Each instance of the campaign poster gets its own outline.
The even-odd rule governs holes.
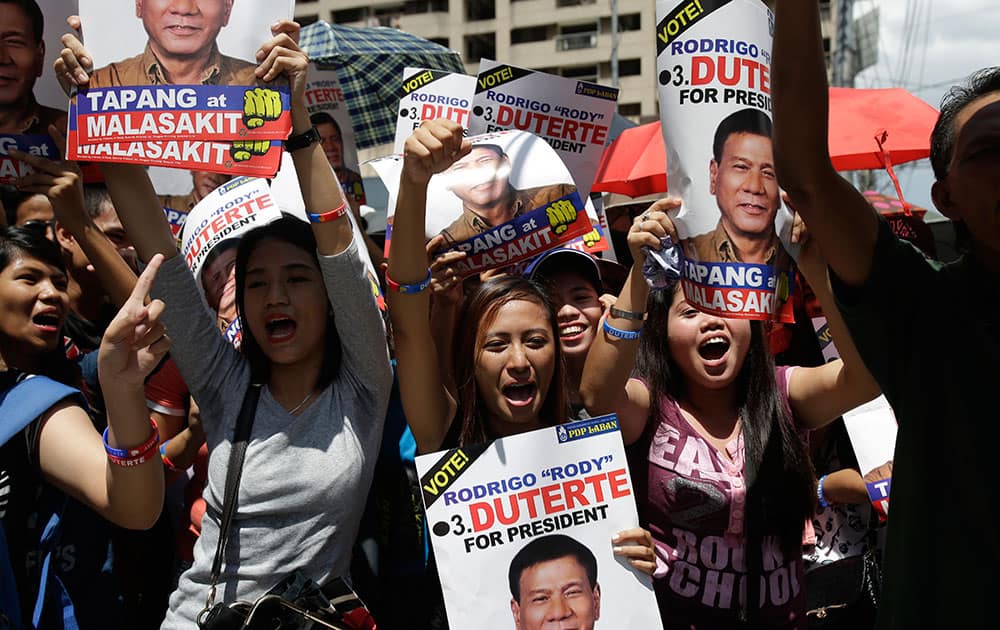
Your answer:
[[[589,630],[633,628],[651,630],[663,628],[649,577],[613,554],[612,535],[639,525],[634,492],[616,416],[608,415],[503,438],[489,442],[416,457],[416,465],[450,627],[495,630],[540,627],[556,613],[562,626]]]
[[[728,318],[794,321],[791,302],[793,254],[788,247],[793,215],[782,203],[775,174],[771,136],[770,55],[773,32],[773,13],[760,0],[658,0],[656,39],[660,114],[667,155],[667,177],[671,194],[684,200],[680,209],[672,214],[683,249],[681,281],[687,301],[702,311]]]
[[[13,135],[0,135],[0,186],[14,187],[19,179],[34,172],[33,168],[27,163],[15,159],[7,153],[11,149],[15,149],[28,154],[57,160],[61,157],[55,144],[51,137],[47,135],[37,135],[15,134]]]
[[[431,69],[406,67],[404,71],[403,82],[403,97],[400,99],[394,145],[394,153],[402,153],[406,140],[423,121],[444,118],[451,120],[461,125],[468,135],[471,105],[475,88],[476,80],[473,76]]]
[[[86,159],[189,168],[197,153],[204,170],[241,174],[273,176],[280,159],[280,149],[268,141],[286,139],[291,127],[288,86],[279,81],[263,84],[255,75],[257,48],[270,37],[270,24],[292,16],[293,2],[223,1],[204,3],[196,13],[171,10],[148,0],[79,0],[84,42],[95,61],[88,88],[75,95],[70,113],[69,155]],[[229,155],[208,146],[229,144],[238,140],[242,146],[230,150]]]
[[[456,249],[468,252],[468,256],[454,265],[463,277],[513,264],[563,244],[593,231],[591,219],[566,167],[547,143],[530,133],[519,131],[507,131],[470,137],[473,146],[471,152],[431,179],[427,191],[425,236],[428,240],[439,234],[444,237],[444,250]],[[400,154],[369,161],[389,191],[389,213],[386,238],[387,255],[392,240],[391,229],[403,160]]]
[[[53,159],[60,157],[47,131],[50,123],[65,132],[67,116],[67,100],[54,75],[52,66],[62,47],[60,36],[68,30],[64,19],[76,11],[76,0],[38,0],[34,3],[0,3],[0,22],[3,26],[4,59],[0,64],[0,102],[5,114],[0,124],[0,187],[12,187],[18,179],[32,172],[31,167],[7,155],[7,148],[16,148],[27,153]]]
[[[239,177],[225,183],[195,205],[184,222],[181,239],[181,253],[200,285],[200,270],[206,258],[212,249],[224,241],[242,236],[245,232],[280,218],[281,213],[272,195],[267,181],[259,178]]]
[[[305,98],[310,119],[319,134],[321,145],[331,167],[336,174],[347,201],[357,205],[367,203],[359,166],[353,124],[336,73],[335,66],[312,62],[308,74],[309,78],[305,91]]]
[[[557,152],[572,174],[582,198],[588,198],[607,139],[618,99],[619,89],[500,63],[483,59],[477,76],[469,132],[475,134],[508,129],[519,129],[531,132],[546,140]]]

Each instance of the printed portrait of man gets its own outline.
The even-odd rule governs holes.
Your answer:
[[[682,245],[687,256],[705,262],[737,262],[771,264],[780,269],[787,269],[790,259],[780,243],[775,228],[775,218],[780,204],[779,189],[775,174],[771,134],[771,121],[763,111],[748,108],[731,114],[722,120],[715,133],[713,143],[713,155],[709,167],[710,193],[715,196],[721,216],[715,230],[683,241]]]
[[[459,218],[441,232],[447,246],[463,241],[525,213],[548,204],[577,190],[573,184],[555,184],[519,190],[510,184],[511,160],[499,145],[483,143],[474,145],[468,154],[451,165],[441,176],[447,179],[447,188],[461,200],[463,209]]]
[[[509,567],[508,578],[511,595],[510,605],[516,630],[541,630],[545,628],[574,628],[580,630],[593,630],[600,615],[600,587],[597,580],[597,561],[592,552],[577,540],[563,534],[556,534],[536,538],[526,545],[514,556]]]
[[[363,179],[359,172],[349,169],[344,162],[344,140],[340,126],[332,116],[325,112],[318,112],[311,115],[310,119],[319,134],[322,148],[330,165],[334,170],[345,194],[356,202],[364,199]]]
[[[44,70],[46,48],[43,40],[44,22],[42,11],[35,0],[0,0],[0,134],[48,134],[48,125],[52,124],[65,131],[67,115],[65,111],[40,105],[36,100],[33,92],[35,84]]]
[[[220,32],[229,22],[234,0],[135,0],[135,16],[141,20],[148,39],[144,51],[136,56],[112,63],[96,70],[90,78],[90,87],[107,87],[127,85],[158,85],[167,84],[190,85],[254,85],[258,81],[255,72],[256,64],[221,54],[216,40]]]

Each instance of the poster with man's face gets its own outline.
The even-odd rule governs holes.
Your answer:
[[[450,627],[489,630],[546,630],[551,628],[659,630],[662,626],[650,578],[615,554],[611,536],[638,523],[635,498],[616,416],[608,415],[416,457],[416,465]]]
[[[258,79],[256,52],[271,36],[271,24],[291,17],[294,4],[289,0],[194,0],[182,4],[168,0],[80,0],[80,13],[84,42],[93,58],[94,69],[87,88],[74,97],[70,112],[69,157],[203,170],[237,175],[274,176],[281,159],[281,142],[291,130],[289,92],[284,79],[266,83]]]
[[[7,155],[7,149],[14,148],[43,157],[58,158],[58,151],[48,132],[49,125],[54,125],[65,133],[67,114],[67,100],[55,77],[52,66],[62,47],[60,36],[67,31],[65,18],[76,11],[76,0],[21,0],[0,3],[0,40],[4,56],[0,63],[0,185],[13,185],[17,179],[31,172],[29,165],[14,160]]]
[[[501,268],[532,257],[592,232],[597,221],[581,198],[570,174],[556,153],[545,141],[530,133],[519,131],[507,131],[469,137],[473,149],[429,180],[425,236],[427,240],[442,235],[444,249],[459,249],[468,253],[468,257],[455,265],[462,275],[471,275],[488,269]],[[367,162],[376,170],[389,192],[389,230],[387,234],[387,251],[391,244],[391,228],[403,159],[400,154]]]
[[[732,318],[792,320],[790,297],[793,260],[787,244],[792,222],[791,212],[782,205],[775,170],[771,135],[769,71],[773,21],[769,8],[755,0],[695,3],[657,0],[657,61],[661,120],[667,154],[667,177],[671,194],[683,198],[681,209],[672,215],[683,252],[681,281],[687,301],[697,308],[712,314]]]

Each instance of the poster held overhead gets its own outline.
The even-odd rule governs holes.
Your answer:
[[[461,125],[468,136],[470,121],[471,104],[477,80],[473,76],[430,69],[408,67],[404,69],[403,88],[404,95],[399,102],[399,112],[394,143],[394,153],[402,153],[405,141],[423,121],[444,118],[451,120]]]
[[[473,146],[471,152],[429,180],[425,240],[440,234],[444,237],[445,249],[458,249],[468,252],[468,256],[454,265],[462,277],[488,270],[507,266],[566,243],[593,230],[592,222],[565,166],[547,143],[532,134],[517,130],[470,137]],[[386,241],[387,255],[391,244],[391,230],[403,157],[396,155],[369,161],[389,191],[389,214]]]
[[[684,254],[681,283],[687,300],[698,309],[723,317],[793,321],[791,301],[793,253],[788,245],[793,215],[781,202],[775,174],[771,137],[769,67],[773,25],[773,13],[758,0],[658,0],[656,37],[659,102],[670,192],[684,201],[672,215]]]

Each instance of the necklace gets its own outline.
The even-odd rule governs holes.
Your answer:
[[[311,390],[307,395],[300,403],[288,411],[289,415],[295,415],[315,394],[317,390]]]

